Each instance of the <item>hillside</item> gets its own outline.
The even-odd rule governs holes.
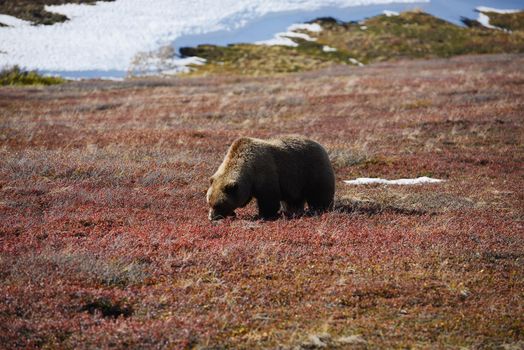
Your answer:
[[[420,11],[408,11],[396,15],[384,14],[356,22],[342,22],[332,18],[320,18],[310,23],[320,28],[312,31],[301,29],[284,33],[278,39],[281,45],[233,44],[227,46],[205,45],[181,48],[180,53],[184,56],[197,56],[207,60],[207,65],[193,67],[192,75],[227,74],[262,75],[295,72],[316,69],[336,64],[356,65],[410,58],[441,58],[467,54],[504,53],[524,53],[524,12],[502,14],[487,11],[485,15],[493,19],[491,24],[497,28],[486,28],[475,20],[463,19],[468,27],[461,27]]]
[[[0,345],[6,348],[55,348],[296,349],[345,348],[368,349],[417,348],[446,349],[519,349],[524,345],[524,326],[523,147],[524,55],[504,54],[370,64],[364,67],[340,66],[272,78],[234,77],[143,78],[123,82],[87,81],[44,87],[0,88]],[[328,148],[337,176],[337,210],[320,216],[257,222],[254,203],[238,212],[238,218],[213,224],[208,221],[205,194],[209,176],[216,170],[229,144],[240,135],[267,137],[284,133],[299,133],[317,140]],[[349,186],[342,181],[358,177],[409,178],[425,175],[446,180],[442,183],[416,186]]]

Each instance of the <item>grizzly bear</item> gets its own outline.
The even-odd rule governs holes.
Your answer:
[[[211,184],[207,192],[207,201],[210,207],[209,220],[215,220],[235,215],[235,209],[246,206],[254,197],[257,201],[259,216],[265,219],[275,218],[282,207],[284,214],[293,215],[303,213],[306,201],[311,212],[320,212],[330,209],[334,203],[335,181],[334,172],[328,156],[324,148],[316,142],[300,136],[287,136],[279,138],[266,140],[246,137],[242,137],[234,141],[230,147],[222,163],[210,180]]]

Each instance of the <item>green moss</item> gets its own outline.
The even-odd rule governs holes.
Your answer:
[[[230,45],[225,47],[210,45],[202,45],[195,48],[182,48],[181,53],[186,56],[198,56],[206,59],[208,64],[197,68],[190,74],[201,75],[219,73],[253,75],[264,75],[303,71],[321,68],[335,64],[351,64],[350,57],[366,63],[406,58],[420,58],[449,57],[462,54],[505,53],[524,52],[524,33],[521,29],[524,22],[522,14],[501,15],[507,28],[512,28],[512,33],[484,28],[473,24],[468,27],[461,27],[419,11],[412,11],[389,17],[382,15],[367,19],[363,23],[349,22],[345,23],[329,17],[315,20],[324,29],[320,32],[307,34],[316,37],[316,42],[293,38],[298,47],[272,46],[265,46],[249,44]],[[325,52],[321,49],[326,45],[337,49],[333,52]],[[492,21],[503,21],[498,19]]]
[[[0,86],[11,86],[34,85],[52,85],[64,83],[65,81],[64,79],[57,77],[49,77],[43,76],[39,74],[35,71],[25,71],[16,66],[4,69],[0,71]]]

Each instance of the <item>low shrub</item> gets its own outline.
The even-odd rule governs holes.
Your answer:
[[[24,70],[17,66],[14,66],[9,68],[5,68],[0,71],[0,86],[12,86],[35,85],[53,85],[60,84],[65,82],[65,80],[59,77],[50,77],[44,76],[35,71],[28,71]]]

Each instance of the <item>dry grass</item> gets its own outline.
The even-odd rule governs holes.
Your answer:
[[[9,271],[9,278],[7,282],[16,283],[24,282],[44,285],[48,282],[50,270],[60,279],[67,280],[71,282],[76,279],[80,281],[89,281],[109,286],[125,286],[144,283],[148,277],[147,266],[148,259],[131,260],[124,257],[112,258],[107,258],[96,255],[92,252],[75,252],[71,248],[60,251],[51,251],[51,247],[39,253],[32,253],[12,259],[5,258],[1,263],[4,271]],[[72,233],[78,238],[84,237],[85,233],[79,231]],[[90,225],[84,221],[82,225]]]
[[[357,68],[340,67],[282,77],[278,79],[227,77],[128,80],[122,83],[93,81],[41,88],[0,88],[0,343],[7,348],[281,348],[285,349],[340,348],[406,348],[459,349],[518,348],[524,340],[523,197],[523,107],[524,57],[520,55],[458,57],[450,60],[404,61]],[[319,141],[329,150],[337,175],[337,210],[324,215],[256,222],[254,204],[238,211],[238,217],[215,225],[208,222],[205,195],[209,175],[216,169],[231,141],[240,135],[267,137],[289,133],[303,134]],[[376,176],[387,178],[431,176],[448,180],[441,184],[411,187],[343,185],[342,179]]]

